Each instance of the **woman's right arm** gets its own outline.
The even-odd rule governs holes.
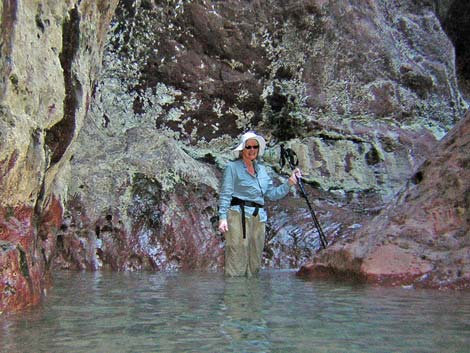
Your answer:
[[[232,169],[231,164],[228,164],[224,171],[219,198],[219,211],[218,209],[219,217],[219,230],[223,233],[228,230],[227,217],[228,209],[229,209],[233,193],[234,185],[234,178]]]

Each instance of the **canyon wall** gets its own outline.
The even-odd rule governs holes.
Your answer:
[[[44,2],[2,1],[0,6],[1,24],[0,159],[0,313],[6,308],[20,308],[38,301],[47,282],[47,273],[55,253],[56,233],[62,224],[62,217],[70,172],[71,149],[83,124],[85,116],[90,107],[95,77],[101,66],[103,48],[109,24],[114,12],[117,1],[57,1]]]

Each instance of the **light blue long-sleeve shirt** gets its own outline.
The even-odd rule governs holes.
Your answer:
[[[225,169],[223,177],[219,201],[219,219],[227,219],[227,214],[229,209],[240,211],[240,206],[229,206],[233,196],[243,200],[255,202],[264,206],[264,199],[265,197],[271,200],[277,200],[286,196],[291,188],[287,182],[278,186],[274,186],[272,179],[268,174],[264,165],[255,161],[255,166],[256,176],[250,175],[242,158],[229,162]],[[267,216],[265,209],[259,209],[260,221],[266,222]],[[245,213],[247,217],[251,216],[256,208],[252,207],[245,207]]]

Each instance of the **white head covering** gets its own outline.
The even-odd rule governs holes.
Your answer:
[[[240,142],[240,144],[234,149],[235,153],[239,153],[241,151],[245,148],[245,144],[247,140],[253,139],[257,140],[258,144],[259,144],[258,157],[261,157],[264,153],[266,147],[266,143],[265,139],[261,136],[256,134],[256,133],[250,131],[242,135]]]

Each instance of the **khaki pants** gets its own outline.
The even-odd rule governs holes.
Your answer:
[[[265,223],[259,221],[259,215],[255,216],[245,217],[246,227],[246,238],[243,239],[242,217],[240,212],[230,210],[228,214],[228,231],[225,235],[225,275],[233,277],[236,276],[245,276],[250,277],[259,271],[261,264],[265,238]]]

